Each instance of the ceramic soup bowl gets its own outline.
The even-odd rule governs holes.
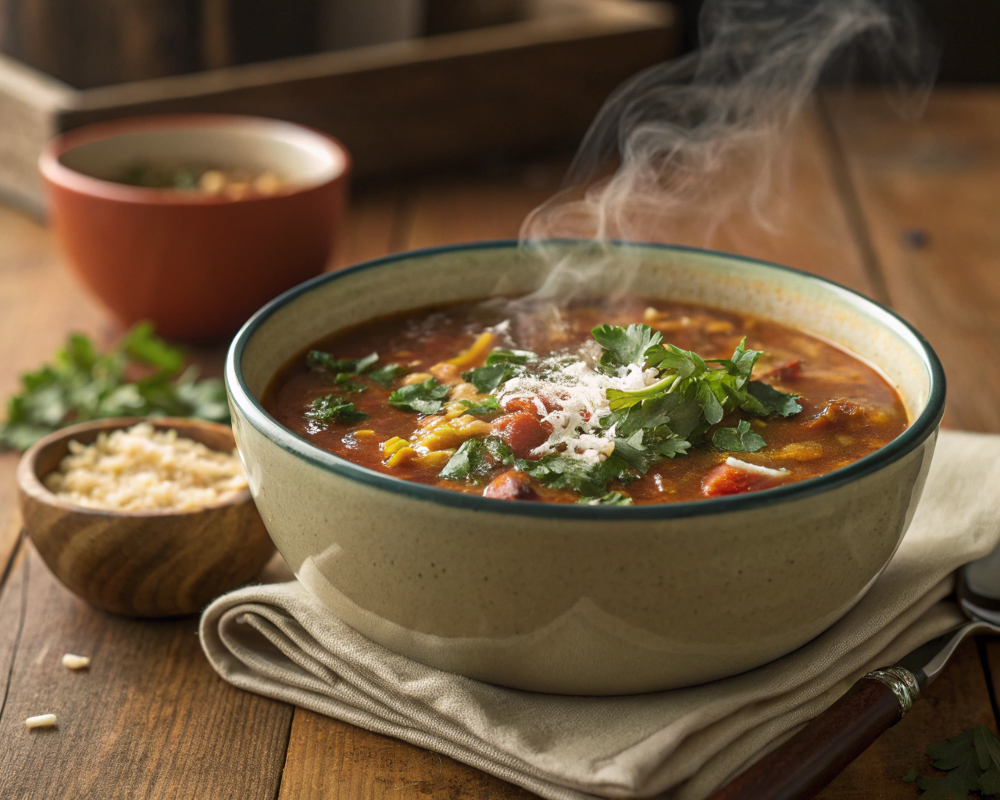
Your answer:
[[[538,260],[508,241],[408,252],[319,277],[284,294],[259,311],[242,329],[229,352],[226,370],[237,442],[259,510],[274,542],[305,587],[331,612],[372,640],[422,663],[492,683],[534,691],[574,694],[625,694],[686,686],[736,674],[782,656],[815,637],[856,604],[890,560],[908,526],[928,471],[944,405],[944,376],[936,356],[922,337],[894,313],[843,287],[787,268],[722,253],[655,245],[613,244],[613,257],[641,263],[632,290],[647,296],[745,310],[828,338],[881,368],[907,405],[911,426],[889,445],[848,466],[817,478],[755,493],[684,503],[632,507],[566,506],[493,500],[407,482],[363,468],[323,451],[275,422],[258,400],[282,365],[320,337],[378,316],[433,305],[533,290],[544,275]],[[595,288],[610,293],[621,278],[609,269]],[[591,244],[567,242],[552,245],[578,257]]]

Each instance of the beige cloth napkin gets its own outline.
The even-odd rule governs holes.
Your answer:
[[[663,793],[674,800],[700,800],[831,704],[859,676],[876,667],[891,665],[912,649],[957,624],[963,617],[950,599],[955,568],[988,552],[1000,541],[1000,436],[943,432],[923,498],[910,529],[893,560],[862,601],[831,629],[790,655],[742,675],[693,688],[626,697],[588,698],[543,695],[501,688],[428,668],[374,644],[329,614],[296,582],[245,588],[219,598],[204,611],[200,637],[209,660],[224,679],[241,688],[292,703],[445,754],[549,798],[649,797]]]

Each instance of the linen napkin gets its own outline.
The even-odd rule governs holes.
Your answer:
[[[545,695],[497,687],[426,667],[374,644],[323,609],[296,581],[244,588],[218,598],[204,611],[200,631],[202,645],[213,667],[231,684],[443,753],[548,798],[560,800],[664,796],[673,800],[701,800],[834,702],[862,673],[893,663],[914,648],[958,624],[964,617],[951,599],[956,568],[989,552],[1000,540],[1000,436],[946,432],[941,434],[924,495],[910,528],[894,558],[860,603],[833,627],[793,653],[750,672],[696,687],[634,696],[602,698]]]

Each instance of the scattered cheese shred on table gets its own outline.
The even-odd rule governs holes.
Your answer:
[[[26,718],[26,724],[27,728],[32,729],[32,728],[53,727],[56,722],[56,716],[53,714],[45,714]]]
[[[77,670],[87,668],[90,663],[90,657],[67,653],[63,655],[62,662],[64,666],[72,670]]]

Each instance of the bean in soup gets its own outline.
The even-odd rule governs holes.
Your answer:
[[[264,406],[279,422],[329,452],[366,467],[410,481],[504,500],[623,505],[686,501],[768,489],[821,475],[849,464],[887,444],[907,427],[907,414],[897,393],[876,369],[841,348],[802,331],[759,317],[694,305],[633,298],[610,307],[604,302],[582,303],[563,310],[543,306],[509,321],[491,304],[473,303],[386,317],[328,337],[284,367],[265,394]]]

